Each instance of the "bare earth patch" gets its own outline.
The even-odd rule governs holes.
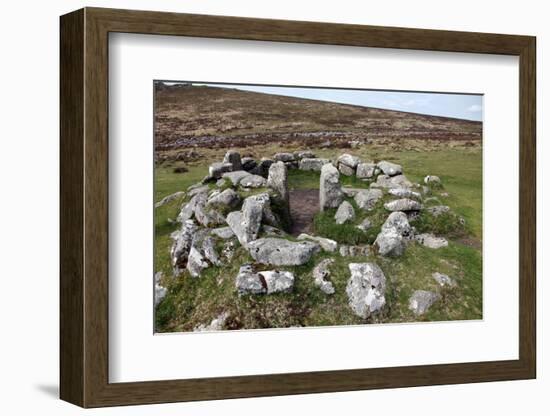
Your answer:
[[[292,236],[297,236],[302,233],[312,234],[313,219],[315,215],[319,210],[319,189],[298,189],[289,191],[290,208],[290,212],[293,222],[291,232]]]

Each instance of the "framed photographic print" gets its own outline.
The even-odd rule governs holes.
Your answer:
[[[535,37],[88,8],[61,17],[61,399],[86,407],[92,407],[523,379],[536,377],[535,288],[535,103]]]

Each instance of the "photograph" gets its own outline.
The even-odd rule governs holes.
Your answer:
[[[274,329],[483,320],[482,234],[483,230],[483,95],[466,92],[400,91],[301,86],[239,84],[178,80],[153,80],[152,115],[154,123],[154,253],[153,293],[155,333]]]

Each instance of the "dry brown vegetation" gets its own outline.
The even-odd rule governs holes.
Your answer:
[[[243,147],[278,142],[286,146],[297,142],[302,146],[351,147],[350,142],[371,143],[391,143],[398,145],[404,141],[460,142],[464,145],[477,145],[481,141],[482,124],[478,122],[357,106],[244,91],[235,89],[204,86],[180,85],[168,86],[157,82],[155,92],[155,145],[158,152],[171,154],[175,151],[191,147],[209,148]]]

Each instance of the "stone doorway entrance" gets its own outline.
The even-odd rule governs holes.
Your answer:
[[[291,235],[296,236],[302,233],[313,234],[313,221],[314,217],[319,211],[319,189],[298,189],[296,190],[290,190],[289,195],[290,215],[292,219]]]

